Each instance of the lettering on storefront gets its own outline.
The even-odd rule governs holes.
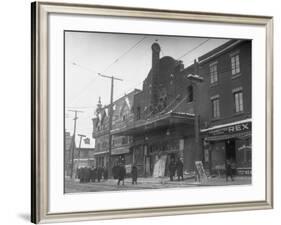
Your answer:
[[[218,135],[231,134],[240,132],[249,131],[251,130],[251,122],[246,122],[248,123],[244,123],[232,125],[227,127],[219,128],[215,130],[211,131],[209,131],[209,135],[213,136]]]

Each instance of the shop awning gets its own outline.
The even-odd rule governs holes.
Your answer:
[[[145,131],[166,127],[173,126],[179,124],[186,124],[192,126],[194,125],[194,114],[186,113],[180,113],[170,112],[172,113],[167,113],[162,115],[158,115],[149,119],[136,121],[130,125],[125,128],[116,129],[112,131],[113,136],[114,135],[121,135],[119,136],[127,135],[131,135],[139,133],[144,133]]]
[[[111,155],[117,155],[129,153],[129,151],[130,151],[128,146],[126,147],[113,148],[111,151]]]
[[[221,135],[215,136],[206,137],[205,140],[206,141],[216,141],[225,140],[233,138],[243,139],[247,138],[251,136],[251,131],[247,131],[249,132],[238,133],[232,134]]]
[[[108,151],[101,151],[103,152],[98,152],[92,153],[95,155],[109,154],[108,153]]]

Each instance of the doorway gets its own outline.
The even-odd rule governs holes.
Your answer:
[[[229,139],[225,141],[225,159],[227,160],[236,161],[236,156],[235,143],[235,139]]]

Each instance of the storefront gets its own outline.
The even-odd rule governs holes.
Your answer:
[[[170,113],[170,114],[161,116],[155,119],[148,120],[141,123],[139,122],[133,126],[124,130],[120,130],[114,135],[127,135],[132,138],[132,142],[130,146],[130,152],[132,163],[136,165],[140,176],[153,176],[155,165],[160,159],[164,159],[163,165],[165,163],[163,174],[168,176],[168,166],[171,160],[181,158],[184,164],[184,170],[192,170],[194,165],[194,157],[195,155],[192,151],[194,150],[193,146],[194,142],[194,123],[193,116],[187,115],[179,115]]]
[[[98,152],[96,153],[95,154],[95,163],[96,165],[94,166],[99,167],[107,167],[108,163],[108,152]]]
[[[235,171],[239,175],[251,175],[252,167],[251,163],[252,159],[251,134],[251,121],[249,120],[245,120],[232,123],[215,126],[201,131],[204,138],[204,160],[206,166],[212,174],[219,174],[224,173],[225,169],[225,164],[228,159],[231,162]]]
[[[127,175],[128,175],[131,173],[132,161],[132,156],[130,153],[129,145],[124,145],[126,146],[113,147],[111,153],[111,155],[112,165],[115,166],[120,163],[122,163],[125,167]]]
[[[144,144],[137,145],[132,147],[133,159],[134,163],[139,169],[140,173],[146,176],[152,176],[154,171],[154,167],[157,161],[163,156],[165,156],[165,168],[164,175],[166,176],[168,173],[167,169],[170,162],[173,158],[175,160],[179,158],[183,159],[183,144],[181,149],[181,143],[183,143],[183,139],[179,139],[178,137],[174,137],[168,138],[162,136],[161,140],[157,139],[151,140],[147,137],[147,140],[142,143]]]

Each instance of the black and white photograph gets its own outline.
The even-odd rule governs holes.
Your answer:
[[[252,39],[235,39],[204,37],[140,34],[113,33],[64,30],[64,193],[72,193],[139,190],[177,188],[199,188],[211,186],[252,185]]]

